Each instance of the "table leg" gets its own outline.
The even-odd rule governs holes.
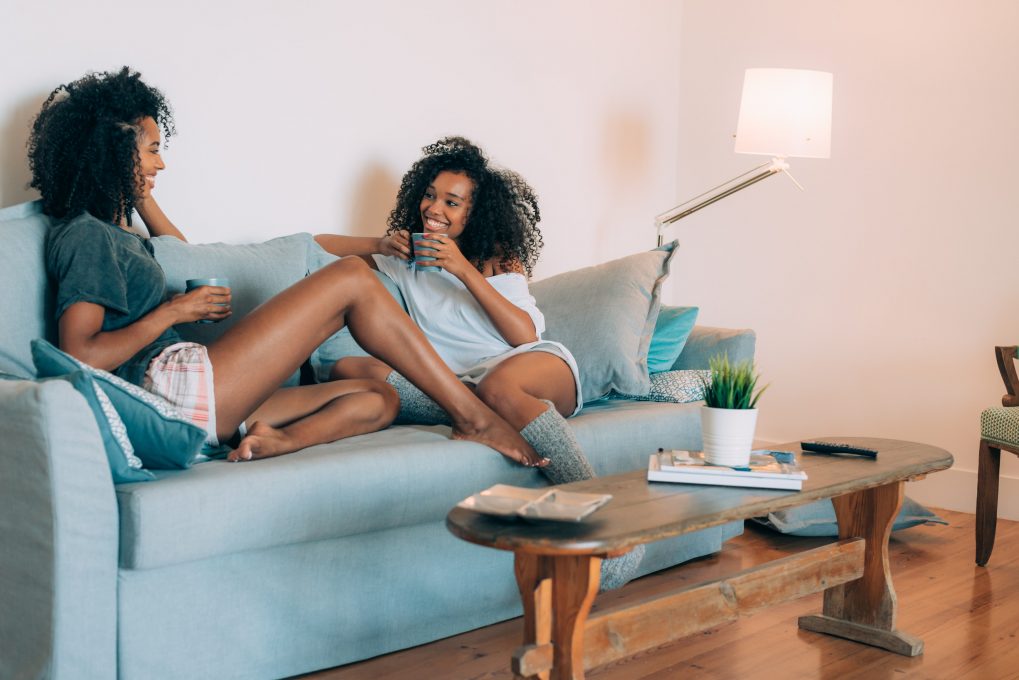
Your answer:
[[[553,659],[552,680],[584,680],[584,660],[583,643],[587,618],[598,590],[602,558],[591,556],[555,556],[554,561],[553,598],[554,607],[553,630]]]
[[[904,490],[904,482],[896,482],[882,486],[852,493],[832,499],[838,521],[840,539],[863,537],[866,541],[863,576],[859,579],[825,590],[823,615],[800,617],[799,623],[800,628],[832,635],[879,647],[908,656],[916,656],[923,653],[923,641],[895,629],[897,602],[889,569],[888,544],[894,520],[901,506]]]
[[[552,558],[548,557],[519,552],[515,554],[515,573],[524,611],[524,651],[532,647],[541,647],[551,642],[552,622]],[[549,671],[544,671],[535,675],[525,676],[536,680],[549,680]]]

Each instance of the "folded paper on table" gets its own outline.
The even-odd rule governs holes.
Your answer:
[[[484,514],[507,517],[518,517],[558,521],[579,522],[604,505],[613,497],[609,494],[594,494],[569,492],[554,488],[529,488],[498,484],[459,502],[457,506]]]

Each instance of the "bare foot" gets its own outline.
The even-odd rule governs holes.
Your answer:
[[[295,451],[303,447],[285,434],[282,430],[274,428],[264,422],[255,422],[248,430],[247,434],[241,441],[237,448],[228,455],[227,460],[231,462],[237,462],[275,456]]]
[[[538,455],[516,430],[492,411],[488,410],[487,416],[473,422],[454,423],[451,435],[453,439],[474,441],[495,449],[508,458],[528,467],[546,467],[550,461]]]

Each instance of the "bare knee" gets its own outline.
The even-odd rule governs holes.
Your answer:
[[[343,357],[335,362],[330,370],[329,376],[331,380],[350,379],[368,379],[377,380],[384,383],[392,369],[385,363],[373,357]]]
[[[328,273],[340,294],[356,295],[374,292],[385,292],[385,289],[373,271],[361,257],[351,256],[340,259],[322,270]]]
[[[521,401],[527,397],[520,387],[510,382],[490,377],[477,385],[476,394],[487,406],[504,417],[508,414],[518,409]]]
[[[367,393],[369,398],[372,402],[372,409],[375,413],[373,425],[376,429],[382,429],[389,426],[395,419],[399,411],[400,403],[399,396],[395,388],[383,381],[372,381],[372,385]]]

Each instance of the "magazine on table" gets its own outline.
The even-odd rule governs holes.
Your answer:
[[[756,450],[751,453],[748,467],[734,467],[713,465],[706,462],[702,452],[677,451],[661,451],[650,455],[647,480],[663,482],[792,490],[800,490],[807,475],[800,467],[795,452]]]

